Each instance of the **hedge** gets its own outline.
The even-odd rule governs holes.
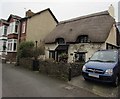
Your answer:
[[[65,81],[69,80],[70,75],[71,77],[71,78],[81,75],[82,68],[84,64],[85,63],[69,63],[71,64],[61,62],[57,62],[53,60],[47,59],[49,60],[39,60],[39,72],[45,74],[46,74],[53,77],[58,78],[62,80],[66,80]],[[20,62],[20,66],[30,69],[34,68],[32,67],[33,63],[33,60],[29,58],[21,58],[19,62]],[[68,74],[70,74],[69,71],[71,68],[71,75]]]

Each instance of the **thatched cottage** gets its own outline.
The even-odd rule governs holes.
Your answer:
[[[89,15],[80,17],[65,21],[59,23],[56,27],[45,39],[45,54],[46,58],[52,58],[55,60],[59,61],[59,57],[64,54],[68,55],[68,57],[67,62],[70,63],[78,61],[80,62],[87,61],[95,51],[103,49],[109,49],[118,48],[119,44],[120,46],[120,40],[119,42],[120,36],[117,27],[116,27],[114,18],[111,16],[110,15],[108,11],[104,11],[102,12],[96,13]]]

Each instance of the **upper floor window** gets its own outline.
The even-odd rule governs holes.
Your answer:
[[[7,26],[4,26],[4,34],[2,35],[7,35]]]
[[[0,36],[2,36],[3,31],[3,27],[0,27]]]
[[[3,25],[5,26],[1,26],[0,29],[0,36],[6,35],[7,33],[7,26]]]
[[[15,24],[15,33],[19,32],[18,31],[18,29],[19,21],[16,21]]]
[[[88,43],[89,42],[88,37],[88,35],[82,35],[78,37],[76,41],[78,43]]]
[[[27,23],[23,22],[22,27],[22,33],[25,33],[26,24]]]
[[[65,42],[63,38],[57,38],[56,41],[58,44],[65,44]]]
[[[10,25],[9,25],[7,33],[9,34],[14,33],[18,33],[19,21],[14,22],[10,23]]]

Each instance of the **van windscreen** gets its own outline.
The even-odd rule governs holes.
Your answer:
[[[91,58],[90,61],[94,61],[105,62],[116,62],[117,60],[117,51],[99,51],[95,53],[94,54]]]

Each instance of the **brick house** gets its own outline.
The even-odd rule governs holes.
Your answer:
[[[5,57],[7,54],[6,45],[7,47],[6,43],[7,45],[7,28],[9,24],[6,20],[2,19],[0,21],[0,57]]]
[[[57,20],[50,9],[49,8],[44,10],[43,10],[39,12],[35,13],[30,10],[29,9],[26,13],[26,17],[25,17],[20,20],[21,22],[20,30],[19,39],[20,42],[25,41],[34,41],[32,42],[38,41],[38,43],[44,42],[43,41],[46,36],[47,35],[55,28],[58,22]]]
[[[20,21],[21,17],[14,15],[11,14],[8,19],[7,21],[9,24],[7,31],[7,59],[9,59],[11,61],[15,61],[16,59],[17,47],[18,35],[20,30],[19,29],[20,25]]]

